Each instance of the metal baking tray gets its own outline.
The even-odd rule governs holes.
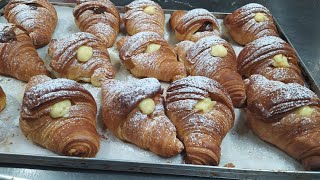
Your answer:
[[[293,179],[320,178],[320,172],[302,171],[302,167],[297,162],[281,151],[269,144],[262,141],[253,135],[245,126],[243,122],[238,122],[228,134],[226,138],[230,144],[228,149],[234,145],[230,143],[230,136],[236,136],[248,133],[249,138],[253,139],[251,143],[255,143],[256,146],[263,146],[265,151],[255,156],[262,156],[266,152],[265,159],[256,159],[242,160],[254,163],[248,168],[238,167],[238,164],[235,168],[221,167],[230,161],[220,163],[221,166],[205,166],[185,164],[178,163],[182,156],[171,159],[162,159],[151,153],[141,150],[140,154],[147,159],[152,156],[151,160],[146,161],[138,159],[140,155],[136,158],[126,159],[126,157],[118,159],[112,159],[100,158],[101,154],[95,158],[83,158],[60,156],[39,148],[34,151],[28,151],[28,148],[11,152],[5,148],[1,148],[0,142],[0,163],[18,164],[59,167],[105,170],[148,173],[182,175],[189,176],[208,177],[231,178],[255,178],[260,177]],[[261,161],[265,163],[269,161],[269,167],[275,166],[278,162],[273,159],[267,159],[274,155],[287,160],[280,159],[279,161],[291,164],[293,165],[284,170],[278,169],[267,168],[267,170],[259,167],[253,168]],[[320,91],[311,75],[304,64],[300,59],[300,65],[306,81],[309,87],[320,96]],[[75,3],[67,3],[62,0],[51,2],[60,7],[74,7]],[[242,153],[239,149],[231,149],[228,153],[224,153],[224,149],[222,149],[222,162],[224,156],[238,150],[236,156],[247,153],[246,149],[242,149]],[[277,26],[282,38],[290,43],[286,35],[276,21]],[[223,19],[228,13],[213,12],[218,19]],[[11,78],[0,78],[0,84],[4,81],[12,82]],[[24,139],[22,139],[19,143],[27,141],[30,147],[35,147],[37,146]],[[237,109],[238,115],[238,119],[243,119],[241,111]],[[170,14],[175,10],[165,10],[165,14]],[[99,94],[94,94],[94,98],[98,101]],[[253,152],[262,150],[255,147],[252,150]],[[124,7],[118,7],[121,13]],[[20,83],[23,90],[25,83]],[[87,88],[91,85],[83,84]],[[109,138],[113,138],[111,134],[108,134]],[[24,92],[21,89],[19,96]],[[0,115],[0,124],[3,119]],[[20,103],[14,102],[17,106]],[[125,147],[132,147],[126,144]],[[124,143],[118,140],[118,143]],[[16,150],[18,147],[13,146]],[[238,142],[233,144],[236,146]],[[244,144],[242,148],[246,148]],[[135,154],[130,155],[135,157]],[[68,20],[73,21],[73,19]],[[248,146],[247,148],[252,148]]]

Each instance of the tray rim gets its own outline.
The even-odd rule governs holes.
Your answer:
[[[230,168],[218,166],[195,165],[189,164],[160,163],[142,162],[119,160],[113,160],[93,158],[84,158],[56,155],[48,156],[44,155],[8,153],[0,152],[0,163],[27,165],[33,165],[46,167],[65,168],[90,169],[91,170],[106,170],[126,172],[133,172],[157,174],[178,175],[194,177],[238,178],[256,178],[260,176],[288,178],[320,178],[320,172],[314,171],[270,170],[260,170],[241,168]],[[289,43],[296,52],[302,72],[307,84],[313,92],[314,91],[320,98],[320,87],[317,86],[315,81],[305,64],[278,22],[274,16],[273,18],[281,38]],[[54,5],[68,7],[74,7],[76,3],[66,3],[65,0],[48,0]],[[212,12],[218,19],[222,19],[227,15],[232,13],[218,12]],[[163,9],[166,15],[177,10],[174,9]],[[116,6],[120,12],[124,12],[124,6]],[[0,12],[3,12],[3,8],[1,8]]]

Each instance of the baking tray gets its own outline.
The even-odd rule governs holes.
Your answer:
[[[320,178],[320,173],[303,171],[300,164],[275,147],[262,141],[253,135],[244,124],[242,115],[241,110],[236,110],[238,120],[233,128],[228,134],[224,140],[222,146],[221,166],[230,162],[235,164],[236,168],[191,165],[178,163],[183,159],[181,155],[173,158],[165,159],[159,157],[150,152],[145,151],[138,148],[133,145],[124,143],[114,137],[110,134],[103,134],[103,137],[107,137],[116,143],[116,146],[123,146],[119,148],[131,149],[128,151],[123,151],[116,159],[105,158],[101,158],[107,149],[100,149],[99,153],[96,158],[91,159],[71,157],[59,156],[53,153],[33,144],[22,137],[19,137],[20,142],[14,141],[10,141],[10,138],[6,140],[7,146],[0,147],[0,163],[37,165],[42,166],[75,168],[138,172],[164,174],[168,174],[207,177],[234,178],[256,178],[262,176],[272,178],[286,178],[291,179],[295,178],[299,179],[304,178]],[[304,74],[307,84],[319,95],[319,89],[315,89],[317,86],[302,61],[300,61],[302,70]],[[19,86],[20,92],[12,92],[14,96],[18,96],[18,99],[22,99],[24,83],[15,84]],[[52,3],[60,7],[74,7],[74,3],[55,2]],[[0,84],[12,84],[13,78],[0,77]],[[285,34],[279,25],[277,26],[282,38],[290,43]],[[218,19],[222,19],[228,14],[215,12],[214,14]],[[245,144],[240,147],[239,143],[247,142],[248,138],[255,147]],[[20,146],[24,149],[19,151],[18,143],[27,143],[30,147]],[[247,167],[243,167],[235,162],[253,163]],[[20,106],[19,102],[11,101],[9,96],[9,104]],[[261,162],[269,163],[268,168],[260,167]],[[100,104],[99,92],[93,95]],[[242,46],[233,46],[238,54]],[[174,10],[165,10],[165,14],[171,14]],[[281,163],[285,164],[286,168],[276,168],[281,167]],[[87,88],[91,88],[88,84],[82,84]],[[129,74],[118,74],[118,76],[126,76]],[[19,130],[17,122],[13,125]],[[16,152],[10,152],[10,146]],[[253,159],[245,159],[249,156],[253,156]],[[120,11],[123,11],[123,7],[118,7]],[[43,53],[47,49],[38,50]],[[2,116],[0,120],[6,121]],[[117,55],[111,53],[111,57]],[[112,152],[106,155],[112,156]],[[96,92],[98,88],[92,89]],[[231,41],[226,35],[225,38]],[[73,18],[69,19],[69,21],[73,21]],[[240,135],[242,139],[237,139]],[[233,140],[235,144],[230,144]],[[107,139],[102,138],[103,142]],[[102,148],[105,148],[102,142]],[[235,140],[241,141],[236,143]],[[49,57],[41,57],[46,59]],[[100,123],[100,131],[102,130]],[[228,146],[225,142],[229,142]],[[12,136],[17,136],[13,133]],[[252,155],[249,154],[252,150]]]

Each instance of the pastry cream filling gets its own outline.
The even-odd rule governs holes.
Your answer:
[[[256,22],[262,22],[267,20],[267,16],[263,13],[259,13],[259,12],[255,14],[254,19]]]
[[[145,53],[151,53],[157,51],[161,48],[161,45],[156,44],[152,43],[148,45],[146,51],[145,49]]]
[[[69,100],[63,100],[63,101],[56,103],[51,107],[50,116],[53,118],[58,118],[63,117],[69,113],[71,106],[71,101]]]
[[[297,109],[297,113],[299,116],[306,117],[310,117],[314,111],[316,109],[309,106],[303,106]]]
[[[76,58],[77,56],[77,60],[79,60],[81,62],[87,62],[93,55],[93,49],[91,47],[85,46],[81,46],[77,51]]]
[[[211,47],[211,55],[215,57],[222,57],[222,58],[226,56],[227,54],[228,53],[226,48],[222,45],[215,45]]]
[[[287,57],[282,54],[279,54],[273,57],[273,59],[274,61],[272,65],[275,67],[288,67],[290,66],[288,62]]]
[[[195,105],[195,109],[201,111],[205,112],[206,113],[211,111],[216,104],[216,101],[212,101],[210,98],[206,98],[201,100]]]
[[[155,102],[150,98],[146,98],[139,103],[139,107],[142,113],[149,115],[154,112],[155,108]]]
[[[146,6],[148,7],[144,8],[143,12],[145,12],[147,14],[152,15],[156,13],[156,7],[154,6]]]

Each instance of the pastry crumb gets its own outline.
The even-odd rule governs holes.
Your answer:
[[[224,167],[233,168],[235,168],[235,165],[232,163],[228,163],[224,165]]]

